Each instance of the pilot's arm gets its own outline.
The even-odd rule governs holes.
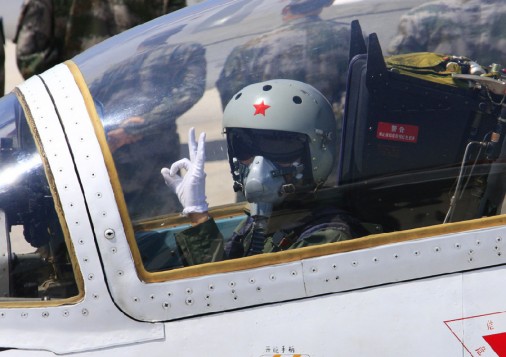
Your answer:
[[[183,256],[184,260],[186,266],[196,265],[206,263],[220,261],[224,260],[224,240],[216,224],[212,218],[208,218],[205,222],[193,226],[174,235],[178,246]]]
[[[182,252],[187,265],[192,265],[223,260],[224,251],[223,244],[223,238],[213,219],[209,216],[207,199],[205,193],[205,179],[206,175],[204,171],[205,153],[205,133],[201,133],[197,144],[195,140],[195,129],[191,128],[189,132],[188,146],[189,146],[190,159],[186,158],[180,160],[171,165],[170,169],[164,167],[161,172],[167,185],[176,193],[183,207],[182,214],[189,217],[192,227],[176,235],[176,240]],[[180,173],[183,168],[187,172],[184,176]]]

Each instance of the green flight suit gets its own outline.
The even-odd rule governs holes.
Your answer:
[[[366,234],[363,228],[354,218],[342,211],[332,208],[319,208],[311,211],[306,210],[290,212],[273,217],[269,223],[269,230],[265,240],[263,253],[267,253],[347,240]],[[185,266],[237,258],[248,255],[249,248],[253,234],[252,218],[248,217],[240,223],[229,240],[225,242],[215,222],[212,218],[203,223],[189,228],[176,234],[176,242],[183,256]]]

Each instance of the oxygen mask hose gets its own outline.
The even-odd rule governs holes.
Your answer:
[[[276,176],[272,173],[278,169],[271,161],[261,156],[255,156],[248,168],[248,174],[243,180],[244,194],[250,205],[250,213],[253,220],[253,234],[250,245],[247,251],[247,255],[255,255],[263,252],[267,231],[269,219],[271,216],[274,205],[282,201],[284,196],[280,194],[281,187],[285,184],[285,179],[280,175]]]
[[[260,254],[263,252],[266,236],[268,221],[269,218],[264,216],[256,216],[252,218],[254,219],[251,242],[249,249],[246,256],[250,256]]]
[[[249,248],[246,255],[249,256],[259,254],[263,252],[267,231],[269,219],[272,212],[272,203],[251,203],[250,209],[252,218],[253,218],[252,236]]]

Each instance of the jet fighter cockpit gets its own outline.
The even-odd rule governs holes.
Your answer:
[[[107,68],[90,53],[77,57],[75,61],[88,85],[100,122],[102,138],[107,144],[119,185],[117,198],[124,202],[145,267],[148,271],[161,271],[189,265],[175,236],[190,224],[181,214],[183,207],[159,174],[160,169],[188,156],[188,128],[206,132],[206,192],[211,206],[216,207],[218,225],[226,243],[236,227],[248,215],[246,199],[233,183],[229,162],[231,158],[221,123],[223,112],[233,95],[246,85],[271,79],[295,79],[311,84],[325,96],[333,108],[339,138],[334,145],[339,153],[325,186],[308,201],[331,197],[333,206],[348,212],[361,222],[361,235],[395,232],[499,214],[504,193],[495,184],[492,190],[490,172],[502,172],[500,160],[491,156],[491,150],[498,153],[500,149],[487,144],[496,129],[501,110],[501,95],[487,90],[487,86],[468,79],[454,77],[446,67],[456,66],[454,75],[470,75],[472,66],[479,66],[490,81],[502,82],[502,75],[488,63],[479,64],[464,53],[450,53],[423,60],[419,74],[411,75],[408,61],[389,53],[388,43],[399,45],[399,35],[393,36],[395,28],[387,30],[383,24],[376,29],[368,23],[366,14],[354,25],[353,11],[359,9],[361,4],[346,6],[330,1],[298,2],[280,5],[262,2],[246,5],[250,11],[226,5],[219,11],[190,22],[176,21],[170,26],[159,25],[158,31],[132,33],[119,51],[125,55],[110,59]],[[256,29],[241,29],[241,18],[247,14],[258,17]],[[214,42],[212,32],[235,29],[229,39]],[[258,15],[265,9],[279,6],[278,18]],[[423,71],[444,72],[446,83],[435,79]],[[104,44],[104,57],[109,52]]]
[[[504,53],[496,53],[495,62],[464,47],[445,46],[408,48],[415,40],[403,38],[413,19],[409,13],[428,1],[411,0],[398,7],[380,0],[373,10],[365,1],[222,1],[200,4],[157,19],[98,44],[40,78],[56,88],[67,74],[79,91],[77,100],[70,94],[60,102],[52,96],[56,121],[63,129],[66,146],[58,149],[66,152],[86,205],[85,220],[90,220],[105,267],[121,249],[111,244],[126,241],[135,269],[143,282],[157,282],[264,266],[353,249],[367,235],[367,246],[439,233],[502,224],[496,217],[502,215],[504,194],[505,76],[501,61],[506,65]],[[255,210],[237,179],[248,171],[236,163],[229,135],[240,131],[224,129],[222,119],[228,104],[241,96],[243,87],[272,80],[295,80],[309,85],[321,94],[332,110],[334,137],[317,131],[297,140],[335,153],[328,178],[300,196],[290,195],[297,190],[287,184],[273,194],[287,196],[280,209],[271,212],[265,234],[285,233],[277,238],[278,251],[231,260],[211,256],[192,264],[178,237],[194,227],[177,194],[166,183],[160,170],[192,155],[191,128],[198,134],[205,131],[205,193],[210,217],[215,221],[221,241],[213,243],[216,249],[226,246]],[[0,296],[45,299],[78,296],[80,283],[78,266],[73,259],[73,245],[90,237],[71,237],[67,223],[69,206],[60,202],[66,185],[52,180],[61,166],[48,152],[53,138],[39,139],[45,128],[43,118],[32,120],[33,103],[24,103],[26,93],[22,90],[6,95],[0,102]],[[281,249],[293,230],[279,222],[321,224],[310,209],[323,203],[333,211],[352,217],[357,233],[352,240],[291,249]],[[317,176],[318,165],[312,165],[312,172],[275,170],[268,171],[266,176],[300,175]],[[252,147],[266,138],[247,134]],[[113,211],[118,213],[118,221],[108,223]],[[258,103],[274,107],[259,94]],[[252,117],[252,121],[269,119],[265,114]],[[246,136],[237,135],[235,143],[242,143]],[[78,103],[64,111],[59,106]],[[121,275],[125,272],[118,268],[113,274]],[[103,193],[110,185],[111,195]],[[319,158],[307,156],[311,163]],[[78,105],[85,109],[74,113]]]

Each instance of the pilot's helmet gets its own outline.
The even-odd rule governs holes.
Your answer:
[[[272,162],[287,164],[297,162],[302,164],[303,172],[294,172],[300,179],[296,186],[315,187],[323,184],[332,170],[337,148],[336,122],[331,105],[323,95],[313,87],[300,81],[281,79],[276,79],[247,86],[234,95],[224,110],[223,127],[227,137],[228,153],[234,179],[240,185],[244,184],[237,162],[243,162],[249,158],[260,157],[265,158]]]
[[[298,14],[302,14],[315,11],[331,5],[335,0],[291,0],[287,6],[290,10],[290,12]]]

